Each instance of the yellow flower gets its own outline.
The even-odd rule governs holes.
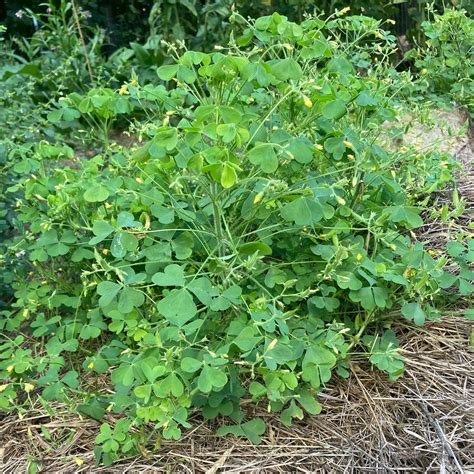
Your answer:
[[[287,43],[283,44],[283,47],[286,47],[284,48],[291,52],[294,49],[293,46]]]
[[[137,86],[138,84],[138,83],[137,79],[134,79],[129,83],[133,86]]]
[[[346,203],[345,199],[339,196],[337,196],[336,199],[338,203],[338,204],[342,205],[345,205]]]
[[[89,363],[87,367],[90,369],[93,369],[94,367],[94,363],[92,362],[90,363]]]
[[[278,341],[278,339],[273,339],[269,344],[267,348],[267,351],[269,351],[273,349],[276,345]]]
[[[8,388],[8,385],[6,384],[2,385],[0,385],[0,393],[4,391]]]
[[[414,269],[411,269],[409,273],[410,276],[415,276],[417,273],[418,272]]]
[[[350,6],[346,6],[348,7],[344,7],[341,11],[340,9],[339,15],[343,15],[348,12],[350,11]]]
[[[109,253],[109,249],[106,249],[106,248],[102,250],[102,252],[104,255],[108,255]]]
[[[75,462],[78,466],[82,466],[83,465],[85,461],[83,459],[79,458],[75,458],[74,460]]]
[[[47,284],[47,280],[43,280],[39,283],[41,283],[41,285],[46,285]]]
[[[166,115],[162,122],[163,126],[168,126],[170,121],[170,117],[167,115]]]
[[[127,84],[123,84],[120,88],[119,91],[119,95],[123,96],[124,95],[129,94],[129,92]]]
[[[31,392],[34,388],[34,385],[29,383],[25,383],[24,385],[24,389],[26,393],[27,393]]]
[[[9,365],[6,369],[8,373],[10,373],[14,370],[14,366],[13,365]]]
[[[358,182],[357,177],[354,176],[352,180],[352,187],[356,187],[356,186]]]
[[[310,98],[306,96],[304,96],[303,101],[304,101],[304,105],[309,108],[312,108],[313,106],[313,104]]]
[[[375,34],[377,38],[381,39],[385,38],[384,37],[378,30]]]
[[[394,25],[396,24],[396,21],[392,19],[387,19],[387,23]]]
[[[323,149],[323,146],[320,144],[315,144],[314,146],[316,147],[314,148],[320,151],[324,150]]]
[[[264,195],[264,193],[263,192],[259,192],[255,197],[253,202],[254,204],[258,204],[262,199]]]
[[[167,111],[166,114],[168,116],[173,116],[175,113],[175,111]]]
[[[429,248],[428,253],[429,255],[434,256],[436,255],[436,252],[434,250],[430,249]]]
[[[343,142],[345,146],[346,147],[352,149],[353,149],[353,144],[350,142],[346,140],[343,141]]]
[[[142,184],[143,184],[143,180],[139,177],[138,177],[135,179],[137,183]]]
[[[108,209],[112,208],[112,205],[109,203],[107,202],[104,204],[106,209]]]
[[[357,258],[355,259],[359,262],[363,259],[363,255],[360,253],[358,253],[355,258]]]

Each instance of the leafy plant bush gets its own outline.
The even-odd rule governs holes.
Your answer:
[[[81,130],[87,123],[95,137],[104,140],[103,151],[91,159],[80,158],[69,145],[42,142],[18,148],[25,178],[9,191],[25,194],[18,212],[26,230],[13,249],[26,251],[32,267],[16,275],[16,303],[12,312],[0,321],[2,331],[10,335],[0,345],[1,409],[9,409],[21,390],[38,390],[44,400],[80,400],[79,411],[100,420],[109,411],[120,418],[116,424],[104,423],[97,438],[97,458],[107,464],[161,438],[176,439],[190,426],[189,415],[198,408],[205,418],[228,417],[232,424],[219,429],[258,442],[266,426],[243,409],[241,399],[249,398],[280,414],[283,424],[322,411],[316,396],[334,376],[347,377],[349,360],[356,350],[393,379],[403,374],[403,361],[391,324],[400,314],[418,324],[437,318],[441,289],[450,286],[444,271],[445,258],[434,258],[415,238],[411,230],[422,225],[423,198],[451,182],[451,161],[440,167],[438,157],[387,146],[384,122],[395,121],[393,70],[386,63],[395,39],[380,29],[380,23],[366,17],[308,19],[298,25],[277,14],[247,22],[244,34],[227,48],[212,54],[188,51],[158,69],[158,76],[169,85],[140,85],[136,78],[117,90],[97,88],[84,95],[72,94],[59,102],[48,118],[61,129]],[[131,150],[106,137],[111,122],[138,114],[146,120],[131,122],[136,144]],[[352,39],[350,45],[339,42],[341,34]]]
[[[11,297],[10,285],[13,267],[24,263],[22,255],[9,258],[6,254],[6,248],[15,231],[22,231],[15,217],[15,208],[19,193],[6,193],[7,189],[15,184],[19,177],[28,172],[22,161],[22,148],[13,152],[17,146],[39,141],[43,139],[55,141],[56,130],[46,120],[46,112],[50,103],[75,90],[82,91],[89,87],[91,80],[88,73],[84,57],[84,51],[73,15],[70,2],[63,1],[59,2],[51,2],[41,5],[41,13],[35,13],[28,9],[22,10],[18,15],[24,20],[34,20],[39,27],[30,38],[11,37],[5,40],[6,29],[0,26],[0,118],[4,138],[0,144],[0,184],[2,191],[0,195],[0,285],[0,308],[4,306]],[[113,74],[120,74],[120,62],[107,63],[101,54],[101,47],[104,39],[102,33],[90,29],[90,41],[86,42],[87,56],[93,69],[95,85],[113,82]],[[83,11],[79,19],[84,22]],[[86,31],[89,27],[83,26]]]
[[[447,96],[460,105],[466,106],[472,115],[474,111],[474,22],[464,10],[452,9],[446,9],[442,15],[431,11],[432,21],[423,22],[421,26],[426,38],[425,45],[408,53],[407,58],[416,58],[416,66],[420,71],[420,78],[417,83],[421,91],[437,94],[442,97]]]

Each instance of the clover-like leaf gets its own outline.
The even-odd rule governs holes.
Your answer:
[[[113,300],[121,289],[122,287],[121,285],[114,282],[108,281],[102,281],[97,287],[97,293],[102,296],[99,300],[99,306],[108,306]]]
[[[158,272],[153,275],[152,280],[157,285],[166,287],[169,286],[185,286],[184,268],[176,264],[169,264],[164,270],[164,272]]]
[[[185,324],[195,316],[197,312],[197,308],[191,295],[188,290],[184,289],[175,289],[170,292],[162,299],[158,302],[157,307],[160,313],[169,321],[173,324],[179,327],[183,326]]]
[[[224,436],[230,434],[239,437],[244,437],[254,444],[261,444],[261,435],[265,434],[266,427],[265,422],[260,418],[255,418],[245,423],[236,425],[228,426],[223,426],[217,429],[217,435]]]
[[[296,225],[303,226],[315,224],[319,222],[323,219],[330,219],[334,214],[334,208],[330,205],[315,198],[300,197],[284,205],[281,210],[281,216],[287,221],[294,221]]]
[[[273,145],[268,143],[260,143],[250,150],[248,154],[249,161],[253,164],[259,166],[261,170],[267,173],[272,173],[276,171],[278,167],[278,158],[275,152]]]
[[[414,320],[415,324],[420,326],[424,324],[426,317],[425,313],[419,303],[406,303],[401,309],[402,314],[405,318],[409,320]]]

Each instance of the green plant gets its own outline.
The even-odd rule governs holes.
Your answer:
[[[446,9],[442,14],[438,14],[429,9],[429,13],[432,17],[431,21],[423,22],[421,26],[426,38],[425,44],[417,49],[413,50],[407,54],[407,58],[416,58],[415,64],[419,71],[420,77],[417,83],[419,90],[424,93],[432,93],[436,96],[444,97],[466,107],[472,115],[474,111],[474,22],[464,10],[454,9]]]
[[[69,1],[43,3],[39,14],[27,9],[21,11],[19,15],[25,20],[34,20],[38,27],[30,39],[17,37],[4,38],[5,28],[0,26],[0,116],[3,138],[0,144],[0,185],[2,190],[0,197],[0,254],[0,308],[5,307],[12,297],[10,285],[12,278],[12,268],[25,263],[22,253],[12,256],[6,255],[6,249],[16,230],[21,232],[21,226],[16,218],[16,205],[20,194],[6,191],[11,187],[13,188],[20,176],[29,175],[33,170],[23,162],[23,151],[29,147],[24,145],[44,139],[55,141],[56,131],[46,119],[46,113],[51,103],[76,90],[81,91],[88,88],[91,82],[86,65],[83,47]],[[86,54],[94,70],[96,86],[103,83],[113,83],[112,74],[120,74],[120,69],[107,64],[101,53],[103,36],[99,31],[91,30],[84,24]],[[83,11],[79,17],[79,21],[85,21],[85,15]]]
[[[25,382],[37,387],[45,400],[80,400],[79,411],[100,420],[108,410],[121,418],[114,427],[105,422],[97,439],[97,459],[107,464],[165,439],[179,439],[192,411],[199,408],[205,418],[230,417],[232,424],[218,430],[259,442],[265,424],[242,409],[241,400],[247,397],[281,414],[283,424],[322,411],[317,396],[335,374],[346,378],[350,358],[357,351],[394,379],[403,374],[403,362],[394,333],[389,328],[400,315],[418,324],[437,317],[446,258],[435,259],[415,238],[411,230],[422,225],[423,198],[451,182],[451,161],[441,171],[437,159],[408,150],[386,148],[385,121],[398,119],[393,100],[395,74],[387,64],[394,40],[376,21],[364,17],[308,19],[298,25],[276,14],[250,22],[236,15],[246,31],[227,48],[213,54],[169,49],[176,61],[158,68],[158,75],[168,86],[141,86],[136,78],[118,90],[96,89],[66,97],[48,117],[61,128],[79,132],[84,123],[92,124],[91,137],[103,139],[103,150],[89,160],[81,159],[70,146],[44,142],[22,148],[22,164],[30,173],[10,191],[23,193],[19,218],[26,230],[12,247],[12,252],[27,251],[31,267],[17,272],[14,309],[0,321],[1,330],[10,335],[0,348],[1,406],[6,409]],[[109,123],[140,109],[142,120],[131,123],[137,144],[132,150],[108,139]],[[107,377],[113,389],[97,383],[97,376]]]

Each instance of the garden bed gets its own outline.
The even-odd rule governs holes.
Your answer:
[[[156,453],[117,464],[112,468],[94,467],[93,446],[99,423],[73,414],[67,406],[56,404],[54,413],[44,410],[38,402],[22,421],[13,415],[4,418],[0,432],[4,449],[2,473],[26,472],[27,466],[36,460],[43,472],[231,472],[318,472],[366,471],[371,472],[468,472],[474,468],[474,441],[472,435],[474,424],[474,388],[472,378],[474,358],[468,342],[474,325],[464,318],[448,316],[439,321],[427,324],[423,329],[402,324],[398,332],[406,365],[405,376],[396,382],[389,382],[384,374],[372,369],[366,361],[352,362],[350,379],[339,380],[321,395],[325,408],[319,416],[305,418],[289,428],[284,427],[276,416],[267,416],[263,405],[258,414],[267,421],[268,429],[259,446],[233,438],[222,438],[215,435],[215,425],[195,420],[195,427],[178,442],[166,441]]]
[[[354,356],[350,364],[350,377],[346,380],[338,378],[320,395],[324,410],[319,416],[307,417],[289,427],[283,426],[277,415],[269,415],[264,404],[259,405],[251,415],[265,419],[267,429],[259,446],[237,438],[216,436],[216,425],[195,416],[192,422],[193,428],[184,434],[180,441],[166,441],[153,453],[143,450],[143,456],[116,464],[112,467],[94,467],[94,442],[100,423],[73,413],[69,405],[53,403],[54,410],[43,407],[38,400],[21,420],[15,413],[4,417],[0,430],[2,473],[23,472],[69,472],[286,472],[416,472],[471,472],[474,468],[474,403],[472,335],[474,330],[472,321],[456,316],[457,308],[452,308],[438,321],[428,323],[422,328],[398,321],[396,330],[406,367],[405,375],[395,382],[388,381],[387,376],[373,368],[364,356]],[[465,211],[455,224],[467,230],[471,221],[474,198],[472,179],[474,165],[472,143],[465,139],[458,139],[451,146],[451,150],[463,167],[458,186],[460,194],[466,201]],[[432,248],[444,248],[449,231],[441,221],[436,219],[418,230],[420,240],[429,241]],[[448,118],[459,129],[461,116],[452,113]],[[442,138],[435,132],[424,138],[428,144]]]

